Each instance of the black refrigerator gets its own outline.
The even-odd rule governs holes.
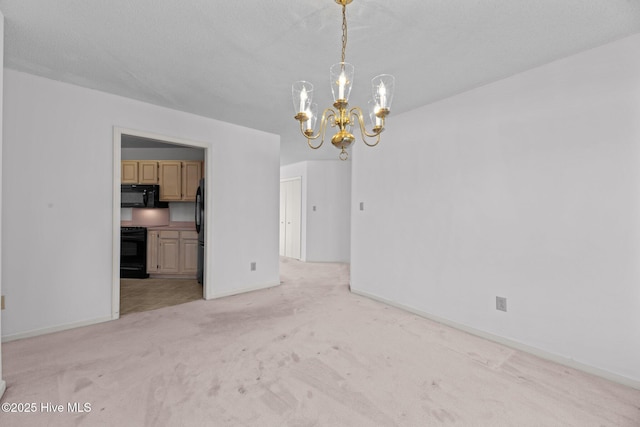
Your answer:
[[[204,253],[205,231],[205,190],[204,179],[201,179],[196,193],[195,212],[195,222],[196,230],[198,233],[198,242],[197,265],[197,277],[198,283],[203,284],[204,280]]]

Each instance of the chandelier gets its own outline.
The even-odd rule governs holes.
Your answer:
[[[332,144],[341,151],[339,156],[340,160],[347,160],[348,156],[346,149],[356,140],[351,131],[353,126],[359,126],[363,142],[370,147],[378,144],[380,140],[380,134],[384,130],[385,118],[389,114],[394,90],[394,76],[386,74],[378,75],[372,79],[372,86],[373,98],[368,104],[372,131],[368,132],[365,127],[362,109],[358,107],[348,108],[348,101],[354,77],[354,66],[344,61],[347,42],[347,31],[346,8],[353,0],[335,0],[342,8],[342,51],[341,62],[332,65],[330,69],[330,82],[334,101],[333,108],[329,107],[323,111],[318,132],[315,129],[318,115],[317,104],[312,103],[313,85],[306,81],[295,82],[292,87],[292,91],[294,110],[296,114],[294,118],[300,122],[300,130],[306,138],[310,148],[317,149],[323,146],[327,124],[338,129],[331,139]],[[311,142],[320,138],[320,143],[316,145]]]

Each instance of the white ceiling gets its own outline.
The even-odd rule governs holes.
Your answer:
[[[5,14],[5,67],[282,135],[282,163],[314,158],[337,158],[338,151],[329,145],[315,153],[308,149],[295,120],[291,97],[291,82],[304,79],[315,83],[315,100],[321,109],[332,102],[327,73],[330,65],[340,60],[341,8],[332,0],[274,0],[270,1],[170,0],[0,0],[0,10]],[[350,104],[365,107],[370,95],[369,80],[377,74],[388,73],[396,76],[396,95],[387,126],[393,126],[393,115],[608,42],[640,32],[640,0],[406,0],[393,2],[386,0],[354,0],[347,8],[349,34],[346,60],[357,68]]]

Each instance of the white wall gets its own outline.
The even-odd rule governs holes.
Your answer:
[[[312,262],[349,262],[350,256],[350,207],[351,185],[351,163],[338,160],[321,160],[317,161],[305,161],[280,167],[280,179],[302,177],[302,183],[301,260]]]
[[[307,198],[307,261],[336,262],[349,262],[350,256],[350,228],[351,162],[338,160],[308,161]]]
[[[547,65],[392,118],[380,145],[374,149],[357,146],[353,157],[351,289],[527,347],[553,358],[638,386],[640,380],[640,58],[640,34]],[[508,312],[495,311],[495,296],[507,297]],[[356,207],[364,201],[364,212]]]
[[[112,234],[113,144],[114,126],[178,138],[209,143],[213,151],[212,182],[209,186],[213,194],[213,201],[207,205],[213,208],[213,247],[207,265],[213,275],[213,297],[279,284],[278,245],[279,141],[278,136],[22,73],[6,69],[5,74],[6,88],[4,102],[5,132],[3,166],[3,192],[2,281],[8,304],[2,315],[3,337],[7,339],[111,318],[112,260]],[[250,271],[250,262],[257,262],[257,271]]]
[[[314,150],[309,147],[306,138],[299,132],[299,122],[292,119],[290,125],[290,132],[281,135],[281,157],[280,162],[281,166],[285,166],[298,163],[309,161],[338,160],[340,151],[335,148],[330,142],[330,135],[320,148]],[[349,154],[351,154],[351,149],[349,149]],[[320,142],[317,139],[315,143]]]

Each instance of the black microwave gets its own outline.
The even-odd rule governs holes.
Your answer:
[[[142,208],[168,208],[168,202],[163,202],[159,201],[160,193],[159,185],[149,185],[123,184],[121,187],[121,207]]]

